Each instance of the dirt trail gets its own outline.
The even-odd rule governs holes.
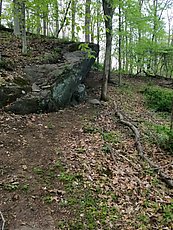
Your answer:
[[[22,116],[0,112],[0,209],[6,221],[6,229],[13,230],[42,230],[65,229],[137,229],[172,229],[171,201],[172,191],[166,187],[139,157],[134,144],[134,138],[129,129],[122,126],[114,114],[113,103],[109,102],[99,106],[95,106],[88,103],[84,103],[75,107],[67,108],[56,113]],[[112,99],[117,101],[119,108],[124,110],[132,120],[154,119],[144,107],[141,96],[136,94],[132,95],[128,88],[119,89],[110,85],[109,92]],[[88,84],[90,97],[98,97],[100,76],[94,84],[95,88],[91,89],[93,76],[91,73]],[[148,153],[165,154],[154,145],[145,144],[144,148]],[[173,158],[167,155],[169,161]]]

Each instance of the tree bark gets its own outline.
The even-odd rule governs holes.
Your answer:
[[[122,29],[122,20],[121,5],[121,0],[119,0],[119,40],[118,55],[118,61],[119,65],[118,72],[119,81],[119,85],[121,85],[121,75],[122,63],[121,58],[122,60],[121,56],[122,48],[121,50],[122,46],[122,33],[121,35]]]
[[[107,90],[108,80],[110,76],[111,60],[112,42],[112,21],[113,15],[115,8],[113,8],[113,7],[110,0],[102,0],[103,7],[105,19],[106,37],[106,46],[104,64],[104,69],[102,85],[101,92],[101,100],[105,101],[108,100],[107,94]]]
[[[27,47],[26,32],[26,27],[25,12],[25,2],[24,0],[20,3],[21,5],[21,26],[22,42],[22,53],[25,54],[27,53]]]
[[[76,10],[76,4],[75,0],[72,0],[71,6],[72,16],[71,27],[72,25],[72,41],[76,40],[75,39],[75,24]]]
[[[66,21],[67,15],[70,8],[70,7],[72,0],[69,0],[66,10],[64,17],[64,18],[58,31],[56,36],[57,36],[58,38],[59,34],[63,28]]]
[[[99,18],[100,12],[100,0],[97,0],[97,44],[100,45],[100,22]],[[98,54],[97,61],[97,65],[99,65],[100,59],[99,61],[99,56]]]
[[[90,10],[91,0],[86,0],[85,7],[85,42],[89,43],[90,41],[90,25],[91,27],[90,23],[91,19],[90,12],[91,14]]]
[[[172,137],[173,129],[173,97],[172,99],[172,103],[171,114],[170,127],[169,141],[169,143],[173,143],[173,135]]]
[[[20,16],[21,14],[20,9],[20,5],[18,0],[13,0],[13,10],[14,24],[14,35],[16,36],[20,36]]]
[[[47,5],[46,3],[45,8],[43,12],[43,32],[44,36],[48,35],[48,3]]]
[[[2,1],[4,0],[0,0],[0,24],[1,26],[1,22],[2,10]]]

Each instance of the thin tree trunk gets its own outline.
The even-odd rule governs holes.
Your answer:
[[[56,36],[57,36],[58,38],[59,34],[63,28],[65,24],[68,12],[69,11],[72,0],[70,0],[68,3],[64,17],[64,18],[58,31]]]
[[[26,33],[26,29],[25,14],[25,3],[23,0],[21,3],[21,25],[22,39],[22,53],[25,54],[27,53],[27,48]]]
[[[119,84],[120,86],[121,84],[121,74],[122,64],[121,59],[122,59],[121,55],[122,51],[121,49],[122,43],[122,33],[121,35],[122,29],[122,21],[121,17],[122,17],[121,13],[122,15],[121,10],[121,0],[119,0],[119,42],[118,55],[119,53],[118,58],[119,68],[118,68]]]
[[[172,132],[173,130],[173,98],[172,100],[172,104],[171,113],[171,117],[170,128],[170,132]]]
[[[107,93],[109,74],[110,72],[111,59],[110,56],[111,58],[112,43],[111,45],[112,41],[112,35],[110,33],[106,32],[106,49],[105,53],[104,68],[103,78],[102,83],[101,96],[101,100],[106,101],[108,100]]]
[[[126,31],[125,40],[125,71],[127,74],[129,70],[128,66],[129,68],[128,55],[128,42],[127,29],[128,29],[127,22],[127,17],[126,19],[127,15],[125,13],[125,33]]]
[[[101,100],[105,101],[108,99],[107,94],[107,87],[110,74],[111,60],[112,42],[112,21],[114,10],[114,9],[111,3],[107,0],[102,0],[103,5],[104,15],[106,16],[105,20],[106,38],[106,48],[105,52],[104,69],[103,78],[101,92]]]
[[[137,73],[141,73],[142,69],[141,63],[142,61],[142,57],[140,52],[138,55],[138,62],[137,69]],[[139,7],[139,11],[140,19],[142,18],[142,10],[143,0],[138,0]],[[141,28],[139,24],[138,33],[138,42],[140,45],[142,36],[141,32]]]
[[[48,5],[45,5],[45,8],[43,14],[43,32],[44,36],[48,35]]]
[[[56,30],[55,34],[57,35],[57,34],[59,30],[59,4],[58,0],[55,0],[55,14],[56,26]]]
[[[0,0],[0,24],[1,26],[1,22],[2,10],[2,1],[4,0]]]
[[[13,0],[13,10],[14,24],[14,35],[16,36],[20,36],[20,14],[21,14],[20,10],[19,1],[17,0]]]
[[[97,44],[100,45],[100,21],[99,17],[101,9],[100,8],[100,0],[97,0]],[[99,56],[98,54],[97,61],[97,65],[99,65],[99,60],[100,62],[99,57]]]
[[[91,14],[90,10],[91,0],[86,0],[85,7],[85,42],[89,43],[90,41],[90,31],[91,33],[90,29],[91,25],[90,26],[91,22],[91,19],[90,12]]]
[[[40,9],[39,5],[36,10],[37,14],[37,34],[40,35],[42,30],[41,21]]]
[[[72,0],[71,6],[72,16],[71,27],[72,25],[72,41],[76,40],[75,39],[75,24],[76,10],[76,1],[74,0]]]

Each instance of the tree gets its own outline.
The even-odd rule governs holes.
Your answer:
[[[2,1],[4,0],[0,0],[0,24],[1,26],[1,22],[2,10]]]
[[[97,43],[100,47],[100,28],[101,24],[99,16],[100,15],[101,7],[100,0],[97,0],[97,19],[96,24],[97,22]],[[97,63],[99,66],[100,59],[99,61],[99,56],[98,54]]]
[[[118,41],[119,39],[118,44],[119,42],[118,51],[118,61],[119,65],[118,69],[119,81],[119,85],[121,85],[121,75],[122,61],[121,62],[122,56],[121,58],[122,48],[121,50],[122,46],[122,33],[121,35],[122,29],[122,19],[121,4],[121,0],[119,0],[119,4],[118,9],[119,7],[118,11],[119,9],[119,27],[118,29],[119,33],[119,37]]]
[[[91,32],[90,28],[91,24],[90,26],[91,22],[90,23],[91,19],[91,11],[90,13],[91,0],[86,0],[85,7],[85,42],[89,43],[90,41],[90,32]]]
[[[57,33],[57,38],[59,35],[59,34],[63,28],[65,24],[67,17],[68,11],[69,11],[72,0],[69,0],[69,1],[67,5],[66,9],[63,20],[62,19],[61,25]]]
[[[27,53],[27,45],[26,34],[26,30],[25,15],[25,0],[22,0],[20,4],[21,6],[21,28],[22,44],[22,53],[25,54]]]
[[[19,36],[20,36],[20,19],[21,13],[20,8],[20,4],[18,0],[13,0],[13,9],[14,23],[14,35]]]
[[[106,34],[106,45],[104,63],[104,69],[102,85],[101,92],[101,100],[107,101],[107,89],[108,81],[110,73],[111,61],[112,41],[112,22],[113,16],[115,9],[111,0],[102,0],[102,2],[104,14]]]
[[[72,42],[73,41],[75,40],[75,23],[76,9],[76,1],[74,0],[72,0],[71,7],[72,14],[71,23],[72,38]]]

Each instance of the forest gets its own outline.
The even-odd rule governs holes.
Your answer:
[[[173,229],[173,98],[173,0],[43,0],[0,0],[0,230],[98,230],[112,230],[120,229],[124,230]]]

